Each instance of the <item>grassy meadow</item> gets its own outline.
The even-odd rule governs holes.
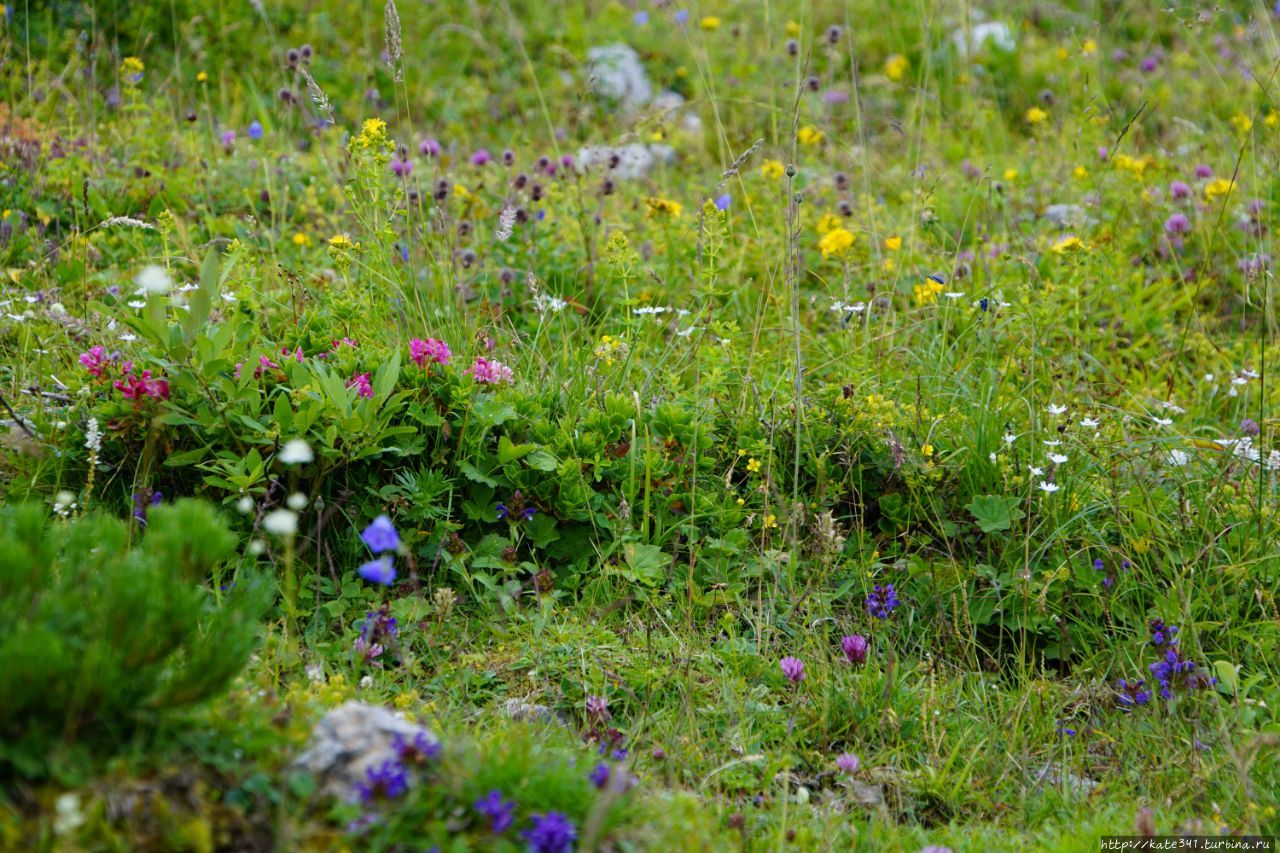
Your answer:
[[[519,851],[1098,850],[1101,836],[1280,834],[1280,436],[1274,221],[1280,221],[1280,11],[1263,2],[678,0],[8,0],[0,27],[0,849]],[[322,718],[351,701],[384,709],[391,756],[341,777],[309,763]]]

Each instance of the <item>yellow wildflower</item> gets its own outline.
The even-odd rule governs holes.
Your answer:
[[[1019,173],[1017,169],[1009,168],[1003,174],[1003,179],[1007,182],[1012,182],[1018,177]]]
[[[1264,119],[1264,124],[1269,127],[1273,127],[1280,123],[1280,115],[1274,111],[1270,111]]]
[[[197,82],[202,83],[207,82],[208,76],[206,72],[202,70],[197,74],[196,79]]]
[[[938,301],[938,297],[943,291],[943,284],[931,278],[913,288],[913,297],[917,305],[921,306],[934,304]]]
[[[142,74],[145,69],[144,63],[137,57],[130,56],[123,59],[120,66],[120,73],[129,83],[136,83],[140,79]]]
[[[1076,236],[1073,235],[1062,238],[1051,245],[1050,250],[1056,254],[1062,255],[1077,251],[1083,250],[1087,248],[1081,239]]]
[[[700,20],[699,25],[701,29],[708,31],[713,31],[719,28],[721,24],[721,18],[714,16],[705,16]]]
[[[750,458],[747,463],[747,471],[753,473],[758,473],[761,469],[761,461],[755,458]]]
[[[386,123],[378,118],[365,119],[360,133],[353,142],[363,149],[381,145],[386,142]]]
[[[896,235],[885,238],[883,244],[885,249],[889,251],[897,251],[901,249],[902,243],[902,238]]]
[[[904,76],[909,67],[909,62],[902,54],[893,54],[887,58],[884,64],[883,69],[884,74],[892,81],[900,81]]]
[[[841,257],[847,253],[854,243],[854,234],[843,227],[837,227],[826,233],[819,242],[818,246],[822,253],[824,259],[834,256]]]
[[[810,146],[820,144],[824,138],[824,133],[813,126],[805,126],[798,131],[797,138],[802,145]]]
[[[761,172],[767,177],[775,180],[782,177],[785,172],[785,168],[782,162],[777,160],[766,160],[761,166]]]
[[[673,219],[679,218],[682,212],[682,205],[674,201],[655,196],[645,198],[646,215],[651,218],[662,216]]]
[[[826,234],[838,227],[841,227],[841,218],[835,214],[828,212],[822,216],[816,228],[820,234]]]
[[[1096,52],[1098,47],[1097,42],[1091,38],[1085,40],[1082,44],[1082,53],[1087,56],[1092,55]]]
[[[1207,184],[1204,189],[1204,193],[1206,200],[1212,200],[1218,197],[1227,195],[1233,190],[1233,181],[1223,178],[1218,178]]]
[[[311,244],[311,239],[306,233],[298,232],[292,236],[291,240],[293,244],[300,247],[304,247]],[[334,239],[339,239],[335,237]]]
[[[786,23],[785,28],[786,34],[790,37],[796,37],[800,35],[801,31],[801,25],[793,20],[790,20]]]
[[[1231,117],[1230,122],[1236,129],[1238,133],[1243,134],[1248,133],[1251,129],[1253,125],[1253,120],[1250,116],[1243,113],[1237,113]]]
[[[330,246],[337,248],[349,248],[353,246],[353,242],[347,234],[339,234],[330,238],[328,242]]]
[[[762,520],[762,525],[765,530],[777,527],[777,519],[775,514],[769,513],[764,516]]]
[[[1041,124],[1050,116],[1046,111],[1037,106],[1033,106],[1026,111],[1025,118],[1026,122],[1031,125]]]
[[[922,455],[926,457],[932,457],[934,454],[934,448],[932,444],[927,443],[922,446],[921,451]]]
[[[1073,173],[1074,177],[1078,179],[1083,179],[1087,177],[1089,171],[1082,165],[1078,165],[1074,168]]]

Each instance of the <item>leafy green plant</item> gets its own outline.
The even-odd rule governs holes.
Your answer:
[[[0,715],[0,774],[6,767],[30,778],[54,769],[57,759],[74,752],[112,753],[133,731],[160,721],[168,713],[218,695],[245,664],[256,643],[260,619],[268,602],[269,587],[254,576],[239,575],[220,602],[206,584],[211,571],[235,554],[237,540],[209,504],[187,499],[152,509],[144,534],[122,521],[96,513],[70,521],[50,520],[46,508],[32,504],[0,508],[0,656],[5,660]]]

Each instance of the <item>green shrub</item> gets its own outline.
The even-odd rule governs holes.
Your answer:
[[[144,534],[120,520],[96,514],[69,521],[49,520],[46,508],[34,504],[0,508],[0,660],[4,661],[0,689],[0,775],[16,770],[22,776],[39,776],[52,769],[59,756],[85,752],[111,754],[137,729],[156,723],[167,712],[217,696],[244,665],[254,647],[269,588],[258,580],[241,577],[219,604],[205,582],[212,570],[234,555],[237,541],[211,506],[191,499],[153,509]]]

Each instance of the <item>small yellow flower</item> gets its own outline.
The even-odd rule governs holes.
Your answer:
[[[206,72],[202,70],[197,75],[195,80],[199,83],[204,83],[208,81],[208,76]]]
[[[1264,124],[1269,127],[1273,127],[1280,124],[1280,115],[1274,111],[1270,111],[1264,119]]]
[[[742,498],[737,498],[736,501],[736,505],[741,506],[745,505],[745,500]]]
[[[834,256],[840,257],[846,254],[851,248],[854,242],[854,234],[843,227],[837,227],[826,233],[819,242],[818,247],[822,253],[824,259]]]
[[[1037,106],[1033,106],[1026,111],[1025,118],[1026,122],[1031,125],[1036,125],[1045,121],[1050,116],[1046,111]]]
[[[1211,200],[1229,194],[1233,188],[1233,181],[1223,178],[1218,178],[1207,184],[1204,189],[1204,195],[1207,200]]]
[[[466,186],[456,183],[453,187],[453,194],[458,200],[464,202],[471,198],[472,194],[470,190]]]
[[[130,56],[123,59],[120,66],[120,73],[130,83],[136,82],[141,76],[145,69],[144,63],[137,57]]]
[[[805,126],[798,131],[797,138],[800,144],[807,146],[811,146],[819,144],[824,140],[824,133],[813,126]]]
[[[748,452],[744,449],[741,449],[741,448],[737,450],[737,455],[740,457],[745,456]]]
[[[1004,171],[1003,178],[1006,182],[1012,182],[1018,177],[1019,173],[1017,169],[1009,168]]]
[[[1083,179],[1087,177],[1089,171],[1082,165],[1078,165],[1073,169],[1073,174],[1076,179]]]
[[[688,75],[688,69],[684,66],[678,66],[675,72],[676,77],[680,79],[685,79]]]
[[[758,473],[761,469],[761,461],[755,458],[750,458],[747,463],[746,467],[749,473]]]
[[[291,240],[294,245],[301,247],[309,246],[312,243],[310,238],[306,233],[298,232],[292,236]]]
[[[841,227],[842,222],[840,217],[832,213],[825,213],[819,221],[817,228],[819,234],[826,234],[838,227]]]
[[[882,260],[882,268],[887,273],[892,273],[896,268],[896,264],[893,258],[887,257]]]
[[[884,248],[889,251],[897,251],[901,249],[902,243],[902,237],[894,235],[886,238],[883,242]]]
[[[1081,48],[1083,55],[1090,56],[1097,52],[1098,47],[1097,43],[1094,39],[1090,38],[1084,41]]]
[[[381,118],[371,118],[364,121],[360,134],[353,141],[363,149],[367,149],[374,146],[378,146],[386,142],[386,124]]]
[[[884,74],[892,81],[900,81],[904,76],[909,67],[909,62],[902,54],[893,54],[887,58],[884,64],[883,69]]]
[[[922,446],[921,451],[922,455],[926,457],[932,457],[934,454],[934,448],[932,444],[927,443]]]
[[[338,248],[349,248],[353,246],[353,242],[347,234],[339,234],[330,238],[328,242],[331,247]]]
[[[645,198],[646,214],[649,218],[662,217],[673,219],[679,218],[682,212],[682,205],[675,201],[655,196]]]
[[[777,527],[777,522],[776,515],[769,513],[764,516],[762,520],[762,525],[765,530]]]
[[[785,174],[785,167],[781,161],[772,159],[764,161],[760,168],[763,175],[768,178],[777,180]]]
[[[800,35],[801,31],[801,25],[793,20],[790,20],[786,23],[785,28],[786,34],[790,37],[796,37]]]
[[[917,305],[921,306],[935,304],[939,296],[943,291],[943,284],[931,278],[920,284],[913,287],[913,297]]]
[[[1079,237],[1073,235],[1062,238],[1051,245],[1050,250],[1056,254],[1063,255],[1078,251],[1085,250],[1087,247]]]
[[[721,24],[721,18],[714,16],[705,16],[700,20],[699,25],[701,29],[708,31],[713,31],[719,28]]]
[[[1055,52],[1055,58],[1061,62],[1066,61],[1070,55],[1066,47],[1058,47]]]
[[[1231,117],[1230,122],[1236,129],[1238,133],[1243,134],[1248,133],[1251,129],[1253,125],[1253,120],[1250,116],[1243,113],[1237,113]]]
[[[663,141],[665,137],[665,131],[660,128],[649,133],[648,140],[655,143]]]

